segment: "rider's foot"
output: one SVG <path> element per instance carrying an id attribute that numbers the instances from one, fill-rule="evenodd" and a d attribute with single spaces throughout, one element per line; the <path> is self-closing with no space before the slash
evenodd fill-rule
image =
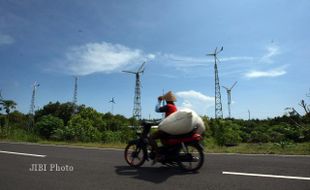
<path id="1" fill-rule="evenodd" d="M 152 164 L 153 165 L 154 165 L 158 162 L 160 162 L 164 160 L 164 155 L 156 155 L 156 156 L 153 161 Z"/>
<path id="2" fill-rule="evenodd" d="M 152 166 L 156 164 L 157 163 L 156 159 L 153 159 L 151 166 L 152 164 Z"/>

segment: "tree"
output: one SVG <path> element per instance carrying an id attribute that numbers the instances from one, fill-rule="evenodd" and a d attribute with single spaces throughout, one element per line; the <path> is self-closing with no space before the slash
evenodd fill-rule
<path id="1" fill-rule="evenodd" d="M 310 114 L 310 106 L 306 104 L 304 100 L 301 100 L 300 104 L 299 104 L 304 110 L 307 116 L 308 115 Z"/>
<path id="2" fill-rule="evenodd" d="M 1 100 L 0 104 L 3 108 L 5 111 L 7 115 L 7 128 L 9 128 L 9 115 L 11 111 L 11 110 L 16 109 L 17 104 L 12 100 Z"/>
<path id="3" fill-rule="evenodd" d="M 83 118 L 80 114 L 77 114 L 73 116 L 68 123 L 68 125 L 65 129 L 65 133 L 64 131 L 65 136 L 69 139 L 86 142 L 92 142 L 99 141 L 101 137 L 101 135 L 97 128 L 96 128 L 92 125 L 93 121 L 91 119 L 87 118 Z"/>
<path id="4" fill-rule="evenodd" d="M 44 116 L 45 115 L 51 115 L 55 117 L 57 117 L 63 120 L 65 125 L 67 125 L 67 123 L 71 118 L 73 114 L 74 108 L 74 104 L 70 102 L 64 103 L 60 104 L 62 103 L 57 102 L 55 103 L 49 102 L 49 103 L 35 113 L 35 119 L 36 121 L 40 119 L 40 117 Z M 77 108 L 80 110 L 82 106 L 81 106 Z"/>
<path id="5" fill-rule="evenodd" d="M 12 100 L 2 100 L 0 103 L 7 114 L 7 115 L 12 111 L 10 110 L 16 109 L 16 105 L 18 105 Z"/>
<path id="6" fill-rule="evenodd" d="M 63 128 L 64 127 L 64 123 L 63 120 L 57 117 L 55 117 L 51 115 L 46 115 L 42 117 L 38 121 L 35 126 L 37 131 L 38 131 L 41 136 L 48 139 L 54 134 L 55 130 L 59 128 Z"/>

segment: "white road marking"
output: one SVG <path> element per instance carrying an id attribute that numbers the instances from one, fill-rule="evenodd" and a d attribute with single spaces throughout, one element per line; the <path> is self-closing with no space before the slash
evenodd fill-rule
<path id="1" fill-rule="evenodd" d="M 19 155 L 24 156 L 38 157 L 42 157 L 43 158 L 47 156 L 45 155 L 33 154 L 25 153 L 17 152 L 5 151 L 1 151 L 0 149 L 0 153 L 7 154 Z"/>
<path id="2" fill-rule="evenodd" d="M 264 174 L 249 173 L 233 172 L 223 171 L 222 174 L 227 175 L 237 175 L 246 176 L 259 177 L 276 178 L 288 179 L 303 180 L 310 180 L 310 177 L 293 176 L 276 175 Z"/>

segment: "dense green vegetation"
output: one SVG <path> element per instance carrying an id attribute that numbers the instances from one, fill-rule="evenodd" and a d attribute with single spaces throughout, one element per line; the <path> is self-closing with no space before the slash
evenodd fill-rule
<path id="1" fill-rule="evenodd" d="M 39 139 L 59 141 L 65 141 L 98 142 L 108 143 L 119 142 L 125 142 L 134 137 L 134 131 L 127 126 L 133 126 L 139 124 L 134 118 L 126 118 L 120 115 L 113 115 L 110 113 L 100 113 L 93 109 L 84 105 L 78 106 L 74 114 L 75 106 L 71 103 L 64 103 L 62 104 L 58 102 L 54 103 L 50 102 L 41 109 L 35 112 L 34 116 L 28 114 L 26 115 L 17 111 L 7 114 L 0 114 L 0 138 L 16 139 L 21 138 L 26 141 L 30 135 L 31 139 Z M 34 118 L 34 125 L 30 121 Z M 33 138 L 35 136 L 38 138 Z"/>
<path id="2" fill-rule="evenodd" d="M 76 107 L 71 103 L 50 103 L 46 105 L 41 109 L 36 111 L 34 116 L 28 114 L 24 114 L 15 110 L 16 102 L 10 101 L 5 105 L 1 103 L 1 107 L 4 113 L 0 113 L 0 139 L 34 142 L 41 141 L 66 142 L 93 142 L 107 144 L 116 143 L 125 143 L 129 140 L 135 137 L 135 129 L 127 126 L 137 126 L 138 122 L 133 118 L 129 118 L 119 115 L 113 115 L 110 113 L 100 113 L 92 108 L 81 105 Z M 268 144 L 276 148 L 284 149 L 289 147 L 293 147 L 297 143 L 310 142 L 310 115 L 306 114 L 303 116 L 292 113 L 290 115 L 262 120 L 255 119 L 251 120 L 231 119 L 216 120 L 203 117 L 206 126 L 205 141 L 207 147 L 211 150 L 215 147 L 230 147 L 240 144 L 245 147 L 244 143 L 257 145 Z M 228 149 L 220 148 L 224 151 L 228 151 Z"/>

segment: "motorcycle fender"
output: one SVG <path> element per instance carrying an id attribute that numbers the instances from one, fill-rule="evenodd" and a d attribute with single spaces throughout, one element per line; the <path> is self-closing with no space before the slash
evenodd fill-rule
<path id="1" fill-rule="evenodd" d="M 197 141 L 195 142 L 191 142 L 186 144 L 194 144 L 198 145 L 199 148 L 201 148 L 201 150 L 204 150 L 204 148 L 202 144 Z"/>
<path id="2" fill-rule="evenodd" d="M 204 148 L 202 144 L 198 142 L 197 144 L 198 144 L 202 151 L 203 149 L 204 151 Z"/>

